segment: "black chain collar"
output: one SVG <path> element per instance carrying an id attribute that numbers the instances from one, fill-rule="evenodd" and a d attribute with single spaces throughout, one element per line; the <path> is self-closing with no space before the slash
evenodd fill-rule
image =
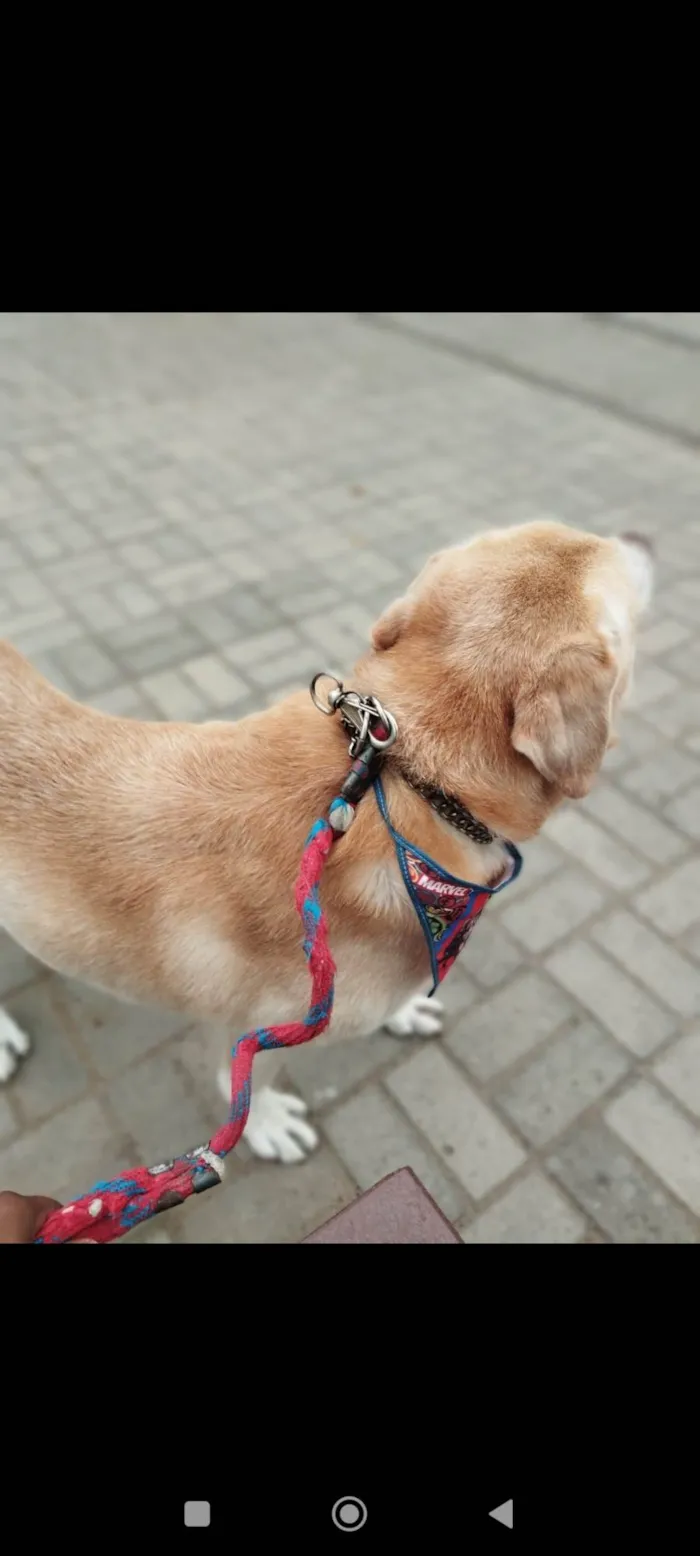
<path id="1" fill-rule="evenodd" d="M 433 810 L 452 826 L 465 835 L 476 844 L 485 845 L 493 842 L 496 835 L 484 824 L 474 817 L 470 811 L 457 800 L 446 795 L 440 788 L 414 779 L 402 769 L 401 775 L 418 794 L 427 801 Z"/>

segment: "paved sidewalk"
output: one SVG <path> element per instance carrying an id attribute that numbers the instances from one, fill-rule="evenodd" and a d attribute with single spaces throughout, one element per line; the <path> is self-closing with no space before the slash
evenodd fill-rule
<path id="1" fill-rule="evenodd" d="M 294 1078 L 316 1110 L 324 1144 L 301 1169 L 253 1163 L 242 1148 L 224 1186 L 127 1241 L 296 1241 L 387 1171 L 410 1164 L 467 1241 L 698 1242 L 700 1225 L 700 315 L 81 315 L 0 315 L 0 630 L 58 685 L 95 706 L 139 717 L 234 718 L 274 700 L 322 666 L 348 670 L 380 608 L 408 582 L 430 550 L 487 526 L 551 515 L 605 532 L 636 528 L 655 537 L 659 558 L 657 597 L 642 643 L 634 709 L 589 801 L 559 813 L 527 854 L 522 880 L 486 917 L 471 952 L 445 985 L 451 1018 L 442 1041 L 405 1044 L 391 1038 L 299 1055 Z M 197 1143 L 221 1118 L 213 1081 L 221 1034 L 190 1030 L 176 1017 L 127 1007 L 50 974 L 6 939 L 0 945 L 0 998 L 35 1038 L 35 1052 L 0 1096 L 0 1186 L 70 1195 L 105 1173 Z"/>

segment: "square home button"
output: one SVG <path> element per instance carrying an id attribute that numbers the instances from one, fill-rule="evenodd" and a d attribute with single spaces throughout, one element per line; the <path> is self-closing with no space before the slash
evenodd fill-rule
<path id="1" fill-rule="evenodd" d="M 209 1501 L 187 1501 L 184 1506 L 184 1522 L 186 1527 L 209 1527 L 211 1520 L 211 1509 Z"/>

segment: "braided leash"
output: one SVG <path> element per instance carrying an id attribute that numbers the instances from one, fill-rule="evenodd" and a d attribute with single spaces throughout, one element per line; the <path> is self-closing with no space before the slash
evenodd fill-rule
<path id="1" fill-rule="evenodd" d="M 119 1178 L 95 1184 L 91 1190 L 50 1215 L 42 1226 L 37 1243 L 111 1242 L 152 1217 L 223 1181 L 225 1158 L 239 1142 L 249 1114 L 253 1060 L 257 1052 L 305 1043 L 328 1027 L 333 1007 L 336 968 L 327 942 L 327 924 L 320 905 L 319 884 L 332 845 L 351 825 L 357 804 L 373 780 L 383 758 L 379 747 L 393 743 L 397 725 L 378 703 L 371 707 L 362 742 L 338 796 L 331 803 L 327 818 L 316 820 L 306 840 L 295 889 L 295 904 L 304 928 L 303 948 L 312 980 L 311 1003 L 303 1021 L 254 1030 L 240 1037 L 232 1047 L 230 1108 L 227 1122 L 208 1143 L 168 1162 L 151 1167 L 137 1167 Z M 357 736 L 350 747 L 353 755 L 358 745 Z M 357 725 L 353 714 L 349 724 Z"/>

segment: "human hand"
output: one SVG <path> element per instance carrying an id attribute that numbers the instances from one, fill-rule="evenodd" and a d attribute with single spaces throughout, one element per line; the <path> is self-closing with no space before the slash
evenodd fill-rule
<path id="1" fill-rule="evenodd" d="M 54 1199 L 43 1196 L 25 1196 L 9 1191 L 0 1192 L 0 1243 L 32 1243 L 40 1231 L 41 1227 L 49 1214 L 61 1208 L 60 1203 Z M 91 1242 L 91 1239 L 76 1239 L 76 1241 Z"/>
<path id="2" fill-rule="evenodd" d="M 0 1192 L 0 1243 L 31 1243 L 39 1231 L 42 1224 L 51 1212 L 60 1208 L 59 1202 L 44 1196 L 24 1196 L 10 1191 Z"/>

